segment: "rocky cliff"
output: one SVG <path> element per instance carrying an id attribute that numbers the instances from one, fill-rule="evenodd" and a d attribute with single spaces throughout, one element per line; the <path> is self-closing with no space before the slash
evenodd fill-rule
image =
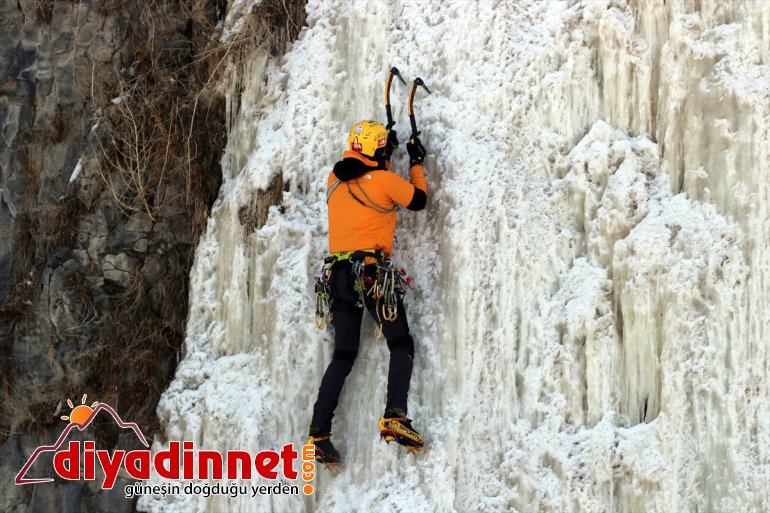
<path id="1" fill-rule="evenodd" d="M 253 40 L 244 36 L 222 43 L 220 39 L 227 4 L 224 0 L 90 1 L 6 0 L 0 1 L 0 336 L 0 511 L 131 511 L 135 505 L 122 497 L 121 486 L 102 493 L 95 482 L 80 481 L 16 487 L 12 480 L 35 447 L 53 442 L 66 424 L 60 417 L 70 412 L 65 399 L 108 402 L 124 417 L 140 424 L 150 438 L 159 431 L 154 408 L 178 361 L 187 308 L 187 280 L 193 249 L 221 183 L 219 160 L 226 138 L 224 102 L 215 87 L 234 55 Z M 98 419 L 94 424 L 98 448 L 131 448 L 133 442 L 122 439 L 119 428 Z M 32 468 L 47 476 L 52 468 L 43 461 Z"/>

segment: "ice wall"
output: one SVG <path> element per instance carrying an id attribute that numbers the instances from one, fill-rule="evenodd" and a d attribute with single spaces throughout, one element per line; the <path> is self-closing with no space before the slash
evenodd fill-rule
<path id="1" fill-rule="evenodd" d="M 196 257 L 185 356 L 158 409 L 169 440 L 190 439 L 207 448 L 261 450 L 304 440 L 320 378 L 331 355 L 331 331 L 317 332 L 312 325 L 312 279 L 326 250 L 325 180 L 330 167 L 340 156 L 348 127 L 358 119 L 383 116 L 381 98 L 385 70 L 396 64 L 407 77 L 422 76 L 435 94 L 418 99 L 417 114 L 429 152 L 426 167 L 431 193 L 425 213 L 400 212 L 396 258 L 417 280 L 406 302 L 417 348 L 409 414 L 428 439 L 428 452 L 415 456 L 379 442 L 376 423 L 384 403 L 387 347 L 373 337 L 374 323 L 364 322 L 361 352 L 341 398 L 333 433 L 347 465 L 337 477 L 321 472 L 317 493 L 308 498 L 142 498 L 139 507 L 151 511 L 380 511 L 761 512 L 770 510 L 770 356 L 767 351 L 770 220 L 768 213 L 770 3 L 599 1 L 575 2 L 308 2 L 308 27 L 283 59 L 256 56 L 232 73 L 226 179 Z M 239 214 L 280 174 L 289 187 L 262 227 L 254 231 L 241 225 Z M 395 84 L 393 102 L 400 132 L 406 132 L 405 89 Z M 402 149 L 394 168 L 405 171 L 407 160 Z"/>

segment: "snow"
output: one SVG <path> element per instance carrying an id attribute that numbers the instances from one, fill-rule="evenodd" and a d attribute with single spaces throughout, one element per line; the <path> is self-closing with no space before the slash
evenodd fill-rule
<path id="1" fill-rule="evenodd" d="M 222 23 L 223 27 L 222 35 L 220 38 L 221 42 L 226 43 L 230 42 L 235 36 L 241 32 L 254 8 L 260 5 L 262 0 L 231 0 L 228 4 L 226 15 Z"/>
<path id="2" fill-rule="evenodd" d="M 345 146 L 347 128 L 359 119 L 383 118 L 382 91 L 386 71 L 395 64 L 407 79 L 421 76 L 434 94 L 418 93 L 415 109 L 428 153 L 426 165 L 430 194 L 426 212 L 400 212 L 395 258 L 416 280 L 406 302 L 417 347 L 409 413 L 427 440 L 427 453 L 413 456 L 378 441 L 377 422 L 384 404 L 388 351 L 368 319 L 364 324 L 361 350 L 335 416 L 334 438 L 347 463 L 337 476 L 320 471 L 312 497 L 142 497 L 138 508 L 147 511 L 377 511 L 762 512 L 770 510 L 770 356 L 768 352 L 770 261 L 770 171 L 767 166 L 770 144 L 770 3 L 588 1 L 584 2 L 347 2 L 309 1 L 307 27 L 283 59 L 257 56 L 232 73 L 228 101 L 228 146 L 223 160 L 225 180 L 198 250 L 191 275 L 190 310 L 184 356 L 158 408 L 168 440 L 194 440 L 199 447 L 256 451 L 304 441 L 320 379 L 331 356 L 332 334 L 313 328 L 313 280 L 326 253 L 325 177 Z M 239 222 L 238 212 L 267 187 L 278 172 L 289 185 L 280 210 L 272 207 L 266 225 L 250 233 Z M 394 81 L 392 101 L 402 141 L 408 129 L 405 87 Z M 236 0 L 224 25 L 236 28 L 249 3 Z M 403 174 L 409 162 L 402 147 L 393 166 Z"/>
<path id="3" fill-rule="evenodd" d="M 82 159 L 79 159 L 70 177 L 69 182 L 70 183 L 74 182 L 80 175 L 82 171 L 83 166 L 82 163 Z"/>

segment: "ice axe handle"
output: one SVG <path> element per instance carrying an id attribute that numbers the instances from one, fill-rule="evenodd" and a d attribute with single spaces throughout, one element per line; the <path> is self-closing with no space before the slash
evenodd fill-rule
<path id="1" fill-rule="evenodd" d="M 398 78 L 405 86 L 407 84 L 401 76 L 399 71 L 396 67 L 392 67 L 389 72 L 386 80 L 385 91 L 385 103 L 387 119 L 387 123 L 386 127 L 389 131 L 395 123 L 393 119 L 391 106 L 390 103 L 390 88 L 392 80 L 394 76 Z"/>
<path id="2" fill-rule="evenodd" d="M 414 114 L 411 114 L 409 117 L 411 125 L 412 132 L 411 137 L 412 140 L 416 137 L 420 135 L 421 132 L 417 130 L 416 120 Z"/>
<path id="3" fill-rule="evenodd" d="M 416 77 L 413 81 L 409 95 L 408 105 L 408 109 L 412 132 L 411 138 L 417 137 L 421 132 L 417 130 L 416 120 L 414 114 L 413 105 L 414 95 L 417 87 L 420 86 L 424 88 L 428 93 L 428 94 L 432 94 L 423 81 L 420 77 Z"/>

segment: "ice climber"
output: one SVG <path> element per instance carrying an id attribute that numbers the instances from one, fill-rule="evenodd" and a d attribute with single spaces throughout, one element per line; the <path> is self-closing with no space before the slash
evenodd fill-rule
<path id="1" fill-rule="evenodd" d="M 352 126 L 349 134 L 348 149 L 329 175 L 327 189 L 330 252 L 328 285 L 334 330 L 334 353 L 322 379 L 312 418 L 308 442 L 315 445 L 316 461 L 332 465 L 340 464 L 341 459 L 331 440 L 332 420 L 344 382 L 351 370 L 358 352 L 363 313 L 365 308 L 380 325 L 390 352 L 386 403 L 384 414 L 379 423 L 381 437 L 388 441 L 395 441 L 412 450 L 422 450 L 423 438 L 412 426 L 407 416 L 407 398 L 413 366 L 414 342 L 410 334 L 401 291 L 392 294 L 392 303 L 386 308 L 378 298 L 402 276 L 390 266 L 389 256 L 392 250 L 398 205 L 417 212 L 426 206 L 427 187 L 422 164 L 426 151 L 418 137 L 413 137 L 406 145 L 410 160 L 410 181 L 390 171 L 390 157 L 399 144 L 396 132 L 375 121 L 362 121 Z"/>

